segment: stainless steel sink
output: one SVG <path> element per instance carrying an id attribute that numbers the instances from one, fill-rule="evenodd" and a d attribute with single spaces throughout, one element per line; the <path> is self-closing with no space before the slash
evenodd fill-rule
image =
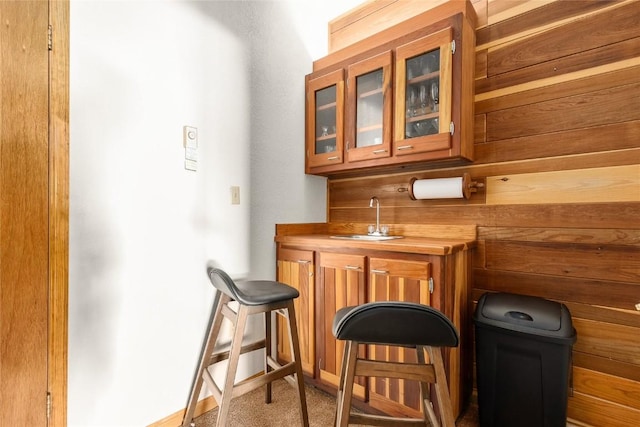
<path id="1" fill-rule="evenodd" d="M 332 235 L 331 238 L 338 239 L 352 240 L 373 241 L 380 241 L 398 239 L 403 238 L 403 236 L 376 235 Z"/>

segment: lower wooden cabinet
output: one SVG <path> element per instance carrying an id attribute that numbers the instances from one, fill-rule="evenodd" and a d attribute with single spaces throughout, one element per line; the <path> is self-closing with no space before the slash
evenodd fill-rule
<path id="1" fill-rule="evenodd" d="M 430 305 L 433 288 L 433 280 L 431 274 L 431 263 L 424 261 L 412 261 L 377 258 L 370 258 L 369 263 L 368 302 L 379 301 L 404 301 Z M 417 416 L 421 409 L 419 386 L 417 382 L 400 379 L 373 378 L 369 380 L 369 401 L 371 406 L 384 412 L 395 414 L 405 414 L 412 411 L 416 412 L 411 416 Z M 374 345 L 369 345 L 368 350 L 368 357 L 380 361 L 387 361 L 417 363 L 416 353 L 414 349 Z"/>
<path id="2" fill-rule="evenodd" d="M 324 252 L 319 253 L 319 280 L 317 285 L 319 326 L 318 331 L 318 361 L 319 381 L 338 388 L 344 348 L 344 343 L 334 338 L 332 331 L 333 318 L 336 312 L 343 307 L 359 305 L 365 303 L 365 286 L 366 274 L 365 267 L 366 257 L 362 255 L 355 255 Z M 357 379 L 354 389 L 354 395 L 364 399 L 365 395 L 364 380 Z"/>
<path id="3" fill-rule="evenodd" d="M 277 279 L 299 290 L 301 295 L 296 301 L 296 312 L 304 371 L 308 381 L 327 390 L 337 390 L 339 381 L 344 345 L 333 337 L 332 328 L 334 315 L 341 308 L 373 301 L 407 301 L 433 306 L 450 318 L 461 333 L 461 346 L 456 349 L 447 349 L 443 351 L 454 412 L 458 416 L 471 390 L 471 354 L 469 335 L 468 291 L 469 285 L 470 257 L 467 250 L 441 255 L 433 255 L 346 248 L 344 249 L 294 245 L 290 246 L 278 243 Z M 419 386 L 415 382 L 393 379 L 371 379 L 357 378 L 354 394 L 373 408 L 395 416 L 418 416 L 420 411 Z M 416 362 L 415 351 L 383 346 L 361 346 L 360 353 L 379 360 Z M 285 361 L 290 360 L 289 342 L 284 325 L 278 324 L 278 357 Z"/>
<path id="4" fill-rule="evenodd" d="M 316 338 L 315 329 L 315 307 L 314 252 L 307 250 L 283 249 L 279 251 L 277 265 L 277 280 L 293 287 L 300 292 L 300 296 L 294 302 L 303 371 L 308 375 L 313 376 L 315 368 L 315 342 Z M 291 361 L 291 346 L 288 333 L 288 328 L 281 316 L 277 316 L 277 356 L 282 361 Z"/>

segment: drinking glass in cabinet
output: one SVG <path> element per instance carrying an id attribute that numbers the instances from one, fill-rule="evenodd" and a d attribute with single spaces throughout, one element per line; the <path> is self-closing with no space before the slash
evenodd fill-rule
<path id="1" fill-rule="evenodd" d="M 356 87 L 357 100 L 356 107 L 356 139 L 355 143 L 356 147 L 362 147 L 382 144 L 383 112 L 383 69 L 378 69 L 369 73 L 356 77 Z"/>
<path id="2" fill-rule="evenodd" d="M 411 138 L 429 135 L 438 133 L 439 90 L 440 80 L 440 48 L 406 59 L 406 78 L 405 95 L 406 99 L 405 138 Z"/>
<path id="3" fill-rule="evenodd" d="M 337 106 L 336 101 L 336 86 L 333 85 L 315 92 L 316 109 L 315 114 L 316 131 L 315 154 L 325 153 L 335 151 L 336 147 L 336 124 L 337 120 L 336 111 Z"/>

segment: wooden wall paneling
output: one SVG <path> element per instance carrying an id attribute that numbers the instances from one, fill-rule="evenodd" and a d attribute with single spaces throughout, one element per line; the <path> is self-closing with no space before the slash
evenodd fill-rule
<path id="1" fill-rule="evenodd" d="M 579 367 L 574 367 L 573 372 L 573 386 L 576 391 L 594 396 L 599 395 L 612 402 L 640 410 L 640 384 L 635 381 L 631 381 L 627 379 Z"/>
<path id="2" fill-rule="evenodd" d="M 640 283 L 640 249 L 626 246 L 582 244 L 537 243 L 508 241 L 486 241 L 487 268 L 491 269 L 536 274 L 544 274 L 556 276 Z"/>
<path id="3" fill-rule="evenodd" d="M 521 204 L 578 203 L 585 203 L 595 199 L 601 202 L 640 202 L 640 164 L 631 165 L 584 169 L 496 176 L 486 177 L 486 204 Z"/>
<path id="4" fill-rule="evenodd" d="M 610 204 L 594 202 L 584 204 L 514 205 L 498 205 L 494 206 L 478 205 L 468 205 L 463 208 L 452 206 L 433 206 L 417 205 L 409 209 L 397 209 L 392 215 L 397 224 L 472 224 L 480 226 L 507 226 L 541 228 L 596 228 L 600 229 L 609 227 L 624 229 L 636 224 L 640 214 L 640 202 Z M 343 208 L 337 207 L 331 209 L 331 222 L 371 222 L 371 211 L 368 207 L 364 208 Z"/>
<path id="5" fill-rule="evenodd" d="M 574 367 L 575 366 L 618 377 L 627 379 L 636 383 L 640 383 L 640 370 L 637 365 L 623 362 L 607 357 L 603 357 L 580 352 L 573 352 L 572 359 Z"/>
<path id="6" fill-rule="evenodd" d="M 565 98 L 582 95 L 589 93 L 637 83 L 637 75 L 640 68 L 640 58 L 632 58 L 599 66 L 536 80 L 532 75 L 522 78 L 525 83 L 513 85 L 507 88 L 494 90 L 490 92 L 484 92 L 476 91 L 475 101 L 476 113 L 487 113 Z M 574 112 L 568 108 L 573 104 L 568 104 L 563 113 Z M 617 107 L 621 105 L 613 105 L 613 111 L 616 111 Z"/>
<path id="7" fill-rule="evenodd" d="M 583 319 L 573 316 L 573 324 L 577 331 L 579 338 L 574 345 L 574 351 L 587 353 L 603 357 L 607 357 L 635 365 L 640 369 L 640 346 L 638 346 L 638 337 L 640 334 L 640 328 Z"/>
<path id="8" fill-rule="evenodd" d="M 563 156 L 593 152 L 619 151 L 638 147 L 640 139 L 640 120 L 609 124 L 600 126 L 578 129 L 564 130 L 556 132 L 486 142 L 486 115 L 476 115 L 475 143 L 476 165 L 510 161 Z M 629 153 L 632 159 L 640 154 Z"/>
<path id="9" fill-rule="evenodd" d="M 487 45 L 503 43 L 522 33 L 533 31 L 539 31 L 540 27 L 548 26 L 550 22 L 564 21 L 573 17 L 583 15 L 594 10 L 600 9 L 608 3 L 614 3 L 611 1 L 571 0 L 573 1 L 554 1 L 550 3 L 529 2 L 529 11 L 508 17 L 505 15 L 499 16 L 495 14 L 495 1 L 491 2 L 494 7 L 492 11 L 494 22 L 489 26 L 478 26 L 477 35 L 477 44 L 483 48 Z M 502 6 L 509 5 L 514 6 L 517 2 L 503 2 Z"/>
<path id="10" fill-rule="evenodd" d="M 509 292 L 540 297 L 564 302 L 568 304 L 569 302 L 596 305 L 618 309 L 633 310 L 636 303 L 640 301 L 640 286 L 633 282 L 621 282 L 603 279 L 594 279 L 554 276 L 508 271 L 490 270 L 478 267 L 478 263 L 474 263 L 474 288 L 480 292 L 476 297 L 485 292 Z M 483 246 L 478 246 L 477 253 L 484 259 L 484 241 Z"/>
<path id="11" fill-rule="evenodd" d="M 598 126 L 640 119 L 640 83 L 634 83 L 600 90 L 506 109 L 487 113 L 487 141 L 511 138 L 583 128 Z M 571 110 L 571 114 L 566 113 Z"/>
<path id="12" fill-rule="evenodd" d="M 562 57 L 492 76 L 488 76 L 488 53 L 486 49 L 476 51 L 476 66 L 481 68 L 476 71 L 476 84 L 475 89 L 477 94 L 482 94 L 493 91 L 510 89 L 514 90 L 519 85 L 530 84 L 534 81 L 540 81 L 547 85 L 557 82 L 572 82 L 576 77 L 594 75 L 596 71 L 607 72 L 612 72 L 625 64 L 632 63 L 640 53 L 640 37 L 636 37 L 567 56 Z"/>
<path id="13" fill-rule="evenodd" d="M 567 22 L 549 29 L 528 34 L 515 41 L 503 44 L 489 49 L 488 60 L 488 75 L 490 76 L 541 63 L 587 50 L 604 46 L 617 42 L 637 37 L 637 24 L 640 17 L 640 10 L 634 0 L 629 2 L 615 3 L 602 9 L 597 13 Z M 535 15 L 540 16 L 539 9 Z M 606 25 L 601 24 L 606 21 Z M 575 36 L 580 33 L 580 37 Z"/>
<path id="14" fill-rule="evenodd" d="M 488 0 L 488 24 L 491 25 L 501 21 L 504 21 L 538 8 L 557 0 L 544 0 L 524 1 L 502 0 Z"/>
<path id="15" fill-rule="evenodd" d="M 568 401 L 568 418 L 571 420 L 578 420 L 581 424 L 591 426 L 626 427 L 638 425 L 640 421 L 640 411 L 602 399 L 580 393 L 575 393 Z"/>

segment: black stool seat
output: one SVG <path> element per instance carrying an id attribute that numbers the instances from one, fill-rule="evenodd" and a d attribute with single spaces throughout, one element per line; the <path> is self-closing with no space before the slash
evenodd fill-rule
<path id="1" fill-rule="evenodd" d="M 431 307 L 419 304 L 406 302 L 392 301 L 388 302 L 374 302 L 361 305 L 341 308 L 335 315 L 332 328 L 333 334 L 337 339 L 356 341 L 360 343 L 405 346 L 413 347 L 418 345 L 444 347 L 457 347 L 459 340 L 458 333 L 451 321 L 440 312 Z"/>
<path id="2" fill-rule="evenodd" d="M 459 343 L 459 334 L 452 322 L 441 312 L 431 307 L 416 303 L 396 301 L 382 301 L 342 308 L 336 313 L 333 322 L 332 332 L 337 339 L 345 342 L 337 400 L 336 417 L 336 427 L 358 424 L 382 426 L 421 425 L 430 425 L 434 427 L 456 427 L 440 347 L 457 347 Z M 351 406 L 354 378 L 358 376 L 419 381 L 422 418 L 393 417 L 351 412 Z M 390 346 L 403 347 L 416 352 L 417 363 L 411 363 L 401 358 L 390 357 L 389 360 L 379 360 L 360 356 L 357 348 L 361 345 Z"/>
<path id="3" fill-rule="evenodd" d="M 266 280 L 255 280 L 240 282 L 234 282 L 224 272 L 211 270 L 210 275 L 211 281 L 215 288 L 228 295 L 233 300 L 237 301 L 241 304 L 249 306 L 254 306 L 275 303 L 294 299 L 299 297 L 299 291 L 292 287 L 281 282 Z M 233 286 L 230 286 L 230 280 Z"/>

